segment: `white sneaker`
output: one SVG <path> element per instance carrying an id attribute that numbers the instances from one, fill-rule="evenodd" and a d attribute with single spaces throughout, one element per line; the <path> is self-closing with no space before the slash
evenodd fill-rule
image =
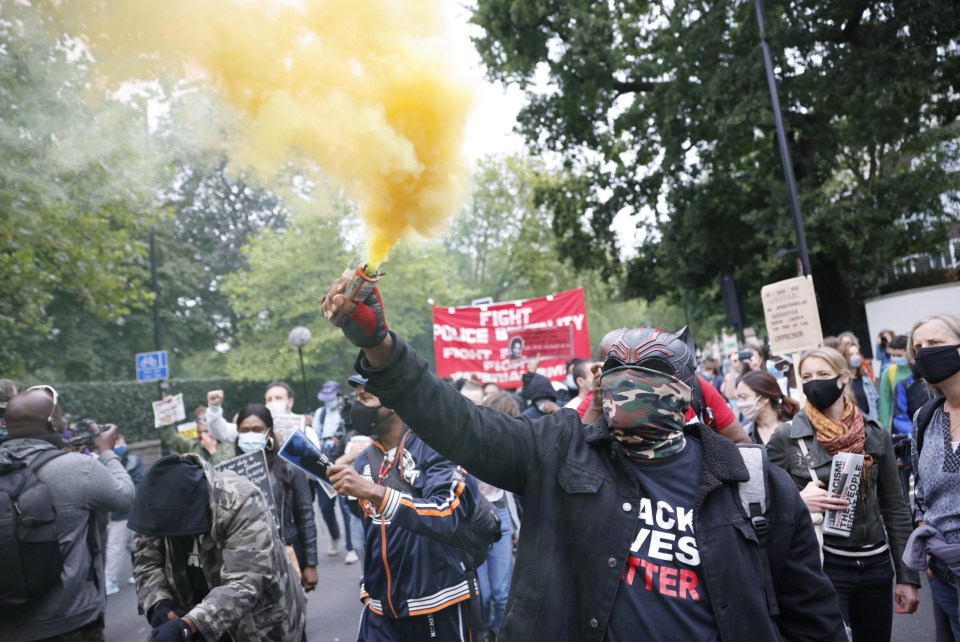
<path id="1" fill-rule="evenodd" d="M 107 596 L 111 596 L 119 592 L 119 587 L 115 582 L 107 581 L 106 584 L 105 592 Z"/>
<path id="2" fill-rule="evenodd" d="M 358 556 L 354 550 L 347 551 L 344 562 L 348 565 L 353 564 L 358 562 L 359 560 Z"/>
<path id="3" fill-rule="evenodd" d="M 327 550 L 327 556 L 334 556 L 339 553 L 338 540 L 332 540 Z"/>
<path id="4" fill-rule="evenodd" d="M 132 576 L 128 578 L 128 584 L 133 585 L 135 584 L 135 578 Z"/>

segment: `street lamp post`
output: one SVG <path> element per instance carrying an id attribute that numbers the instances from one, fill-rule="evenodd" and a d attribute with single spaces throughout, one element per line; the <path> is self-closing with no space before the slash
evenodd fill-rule
<path id="1" fill-rule="evenodd" d="M 307 403 L 308 396 L 302 350 L 305 345 L 311 340 L 312 336 L 309 329 L 299 325 L 291 330 L 288 337 L 291 344 L 296 347 L 298 351 L 302 383 L 304 403 Z"/>

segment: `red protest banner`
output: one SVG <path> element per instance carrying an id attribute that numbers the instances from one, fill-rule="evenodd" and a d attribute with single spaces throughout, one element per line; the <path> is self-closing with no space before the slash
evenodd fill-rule
<path id="1" fill-rule="evenodd" d="M 485 382 L 490 381 L 507 388 L 520 387 L 522 375 L 531 363 L 540 359 L 537 371 L 552 380 L 561 381 L 566 377 L 565 363 L 573 358 L 590 358 L 591 353 L 583 288 L 579 288 L 539 298 L 474 306 L 450 307 L 434 307 L 434 341 L 438 376 L 456 379 L 476 377 Z"/>

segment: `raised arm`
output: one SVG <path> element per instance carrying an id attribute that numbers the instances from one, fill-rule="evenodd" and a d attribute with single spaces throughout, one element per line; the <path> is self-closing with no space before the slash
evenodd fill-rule
<path id="1" fill-rule="evenodd" d="M 331 288 L 321 305 L 327 319 L 333 319 L 342 309 L 346 316 L 343 333 L 363 351 L 356 364 L 356 369 L 368 379 L 367 388 L 378 396 L 384 405 L 394 410 L 419 437 L 443 456 L 460 465 L 482 480 L 514 493 L 523 494 L 529 476 L 537 470 L 542 459 L 557 451 L 556 445 L 569 433 L 563 428 L 567 422 L 580 425 L 579 417 L 573 412 L 561 412 L 533 421 L 526 418 L 512 418 L 485 407 L 478 407 L 429 372 L 427 364 L 410 346 L 388 331 L 379 293 L 376 289 L 360 304 L 345 300 L 341 293 L 346 281 L 340 278 Z"/>

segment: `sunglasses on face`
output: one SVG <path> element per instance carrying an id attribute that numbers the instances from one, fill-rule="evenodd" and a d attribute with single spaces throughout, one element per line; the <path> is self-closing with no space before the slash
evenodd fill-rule
<path id="1" fill-rule="evenodd" d="M 52 423 L 59 400 L 58 392 L 52 386 L 46 385 L 37 385 L 27 389 L 27 391 L 38 390 L 44 390 L 51 393 L 53 402 L 51 410 L 47 420 L 48 423 Z"/>

